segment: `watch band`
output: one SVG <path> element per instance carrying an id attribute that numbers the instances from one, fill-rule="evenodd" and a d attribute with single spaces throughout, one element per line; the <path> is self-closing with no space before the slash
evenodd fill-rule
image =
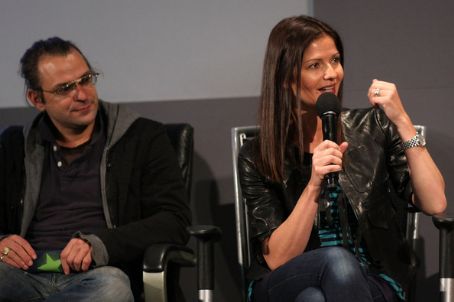
<path id="1" fill-rule="evenodd" d="M 405 150 L 416 147 L 423 147 L 425 146 L 425 142 L 424 137 L 423 137 L 419 134 L 417 134 L 409 140 L 402 143 L 402 146 L 404 150 Z"/>

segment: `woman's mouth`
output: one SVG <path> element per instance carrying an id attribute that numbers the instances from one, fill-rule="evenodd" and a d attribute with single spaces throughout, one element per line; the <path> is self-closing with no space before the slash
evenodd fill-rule
<path id="1" fill-rule="evenodd" d="M 336 93 L 335 88 L 334 86 L 326 86 L 328 87 L 324 87 L 320 89 L 319 90 L 321 94 L 326 93 L 331 93 L 335 94 Z"/>

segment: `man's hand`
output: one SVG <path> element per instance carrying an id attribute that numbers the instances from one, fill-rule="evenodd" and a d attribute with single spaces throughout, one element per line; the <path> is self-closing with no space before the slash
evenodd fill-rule
<path id="1" fill-rule="evenodd" d="M 32 267 L 33 262 L 37 257 L 36 253 L 27 240 L 18 235 L 11 235 L 4 238 L 0 241 L 0 255 L 1 261 L 19 269 L 27 270 L 31 265 Z"/>
<path id="2" fill-rule="evenodd" d="M 79 238 L 72 238 L 63 250 L 60 255 L 61 263 L 63 270 L 64 274 L 68 275 L 72 270 L 78 272 L 83 271 L 87 271 L 90 266 L 92 259 L 91 255 L 92 247 L 85 241 Z"/>

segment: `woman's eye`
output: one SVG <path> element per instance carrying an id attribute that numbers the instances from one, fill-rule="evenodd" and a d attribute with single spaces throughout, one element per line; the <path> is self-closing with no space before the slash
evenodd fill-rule
<path id="1" fill-rule="evenodd" d="M 320 64 L 319 63 L 315 63 L 310 65 L 307 67 L 310 69 L 316 69 L 320 67 Z"/>

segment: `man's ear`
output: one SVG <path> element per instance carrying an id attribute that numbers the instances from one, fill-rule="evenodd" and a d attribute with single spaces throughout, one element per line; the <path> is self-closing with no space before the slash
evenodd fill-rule
<path id="1" fill-rule="evenodd" d="M 31 89 L 27 89 L 26 95 L 27 99 L 31 105 L 40 111 L 44 111 L 45 107 L 44 106 L 44 102 L 42 98 L 42 93 L 36 91 Z"/>

